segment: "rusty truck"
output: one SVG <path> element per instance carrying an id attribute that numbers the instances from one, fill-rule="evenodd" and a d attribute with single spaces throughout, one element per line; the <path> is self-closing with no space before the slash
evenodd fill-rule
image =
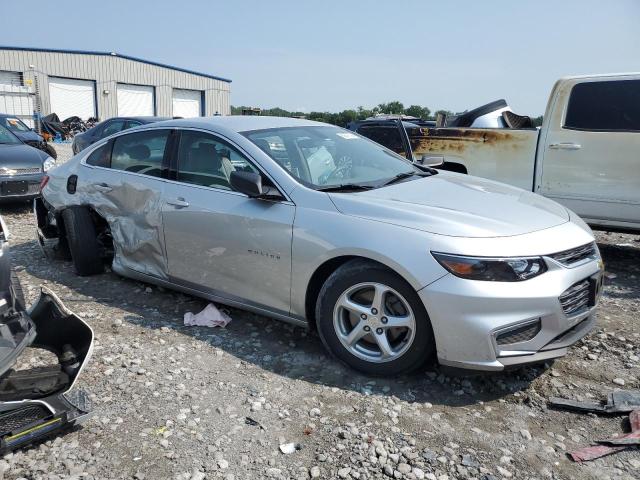
<path id="1" fill-rule="evenodd" d="M 503 99 L 459 115 L 438 118 L 433 126 L 412 118 L 373 118 L 349 124 L 350 129 L 377 142 L 415 162 L 447 170 L 491 179 L 532 191 L 555 200 L 576 212 L 593 227 L 613 231 L 640 231 L 640 73 L 564 77 L 556 82 L 551 92 L 541 126 L 535 128 L 530 118 L 515 114 Z"/>

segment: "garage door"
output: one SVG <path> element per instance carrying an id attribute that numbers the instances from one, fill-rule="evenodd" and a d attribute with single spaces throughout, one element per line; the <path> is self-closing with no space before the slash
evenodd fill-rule
<path id="1" fill-rule="evenodd" d="M 94 81 L 61 78 L 49 77 L 49 92 L 51 113 L 56 113 L 61 121 L 72 116 L 77 116 L 84 120 L 96 116 L 95 99 L 95 85 Z"/>
<path id="2" fill-rule="evenodd" d="M 123 84 L 117 84 L 117 104 L 119 116 L 152 116 L 155 114 L 154 103 L 154 87 L 150 86 L 146 86 Z"/>
<path id="3" fill-rule="evenodd" d="M 202 116 L 202 99 L 201 91 L 178 89 L 173 89 L 173 116 L 177 116 L 186 118 Z"/>

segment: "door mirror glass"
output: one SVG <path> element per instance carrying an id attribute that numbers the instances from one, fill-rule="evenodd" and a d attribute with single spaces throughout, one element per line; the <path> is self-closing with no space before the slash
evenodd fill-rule
<path id="1" fill-rule="evenodd" d="M 262 184 L 262 178 L 260 174 L 254 172 L 240 171 L 232 171 L 230 175 L 230 184 L 234 190 L 247 195 L 250 197 L 257 197 L 263 195 L 264 192 Z"/>

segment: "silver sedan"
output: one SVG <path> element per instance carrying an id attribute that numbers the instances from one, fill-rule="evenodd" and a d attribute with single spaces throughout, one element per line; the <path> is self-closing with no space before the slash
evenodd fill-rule
<path id="1" fill-rule="evenodd" d="M 41 197 L 35 204 L 41 245 L 70 251 L 78 275 L 101 273 L 106 262 L 117 273 L 315 329 L 330 352 L 351 367 L 372 374 L 393 375 L 415 369 L 432 359 L 449 366 L 490 371 L 560 357 L 593 327 L 601 284 L 602 264 L 591 230 L 579 217 L 558 204 L 534 194 L 499 183 L 413 164 L 375 143 L 344 129 L 310 121 L 273 117 L 218 117 L 201 119 L 166 121 L 132 129 L 104 139 L 50 172 Z"/>

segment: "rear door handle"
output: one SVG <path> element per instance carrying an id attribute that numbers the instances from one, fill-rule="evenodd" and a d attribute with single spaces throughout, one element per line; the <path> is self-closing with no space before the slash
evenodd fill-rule
<path id="1" fill-rule="evenodd" d="M 184 208 L 189 207 L 189 203 L 183 198 L 182 197 L 174 199 L 168 200 L 165 202 L 169 205 L 175 206 L 177 208 Z"/>
<path id="2" fill-rule="evenodd" d="M 549 148 L 552 149 L 573 150 L 577 150 L 581 149 L 581 145 L 576 143 L 568 142 L 563 142 L 561 143 L 553 143 L 549 145 Z"/>
<path id="3" fill-rule="evenodd" d="M 101 192 L 106 193 L 110 192 L 114 189 L 108 184 L 103 182 L 99 183 L 94 183 L 93 186 L 95 189 Z"/>

